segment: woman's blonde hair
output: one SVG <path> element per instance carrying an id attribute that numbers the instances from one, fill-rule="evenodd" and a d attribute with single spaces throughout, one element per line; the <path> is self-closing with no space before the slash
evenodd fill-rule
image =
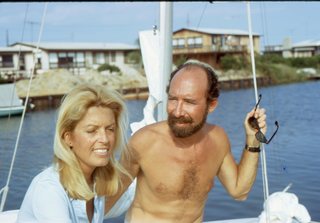
<path id="1" fill-rule="evenodd" d="M 108 195 L 114 195 L 121 185 L 120 176 L 122 173 L 128 175 L 127 171 L 123 168 L 115 157 L 116 153 L 122 151 L 126 153 L 128 118 L 127 109 L 125 103 L 120 94 L 116 91 L 104 86 L 85 84 L 74 88 L 62 99 L 62 103 L 59 110 L 55 133 L 54 146 L 54 163 L 57 165 L 60 177 L 60 181 L 71 198 L 89 200 L 93 198 L 95 193 L 87 183 L 83 174 L 76 156 L 66 143 L 64 139 L 64 134 L 69 131 L 73 131 L 79 121 L 83 118 L 90 107 L 96 106 L 109 107 L 114 113 L 116 121 L 116 136 L 115 147 L 112 151 L 108 164 L 102 167 L 97 167 L 93 173 L 93 177 L 95 184 L 95 189 L 96 194 L 101 196 Z"/>

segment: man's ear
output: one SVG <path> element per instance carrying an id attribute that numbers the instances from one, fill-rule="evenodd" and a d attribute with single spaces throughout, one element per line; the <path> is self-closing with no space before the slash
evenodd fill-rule
<path id="1" fill-rule="evenodd" d="M 218 99 L 216 99 L 212 100 L 210 103 L 209 101 L 208 109 L 208 113 L 210 113 L 214 111 L 218 105 Z"/>

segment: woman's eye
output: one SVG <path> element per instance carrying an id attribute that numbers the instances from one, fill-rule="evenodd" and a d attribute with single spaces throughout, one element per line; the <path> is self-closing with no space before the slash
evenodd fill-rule
<path id="1" fill-rule="evenodd" d="M 95 130 L 87 130 L 86 132 L 90 134 L 95 132 Z"/>
<path id="2" fill-rule="evenodd" d="M 113 127 L 107 128 L 108 131 L 114 132 L 115 130 L 115 128 Z"/>

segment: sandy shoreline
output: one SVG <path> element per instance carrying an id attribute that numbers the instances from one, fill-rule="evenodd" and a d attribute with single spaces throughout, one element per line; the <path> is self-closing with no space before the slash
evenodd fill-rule
<path id="1" fill-rule="evenodd" d="M 128 75 L 116 73 L 100 73 L 94 70 L 90 70 L 83 75 L 75 75 L 66 70 L 60 69 L 46 72 L 35 76 L 32 81 L 31 84 L 29 96 L 32 97 L 38 97 L 52 95 L 62 95 L 67 93 L 74 87 L 81 84 L 86 83 L 90 83 L 97 84 L 112 88 L 120 91 L 128 89 L 141 88 L 148 88 L 146 77 L 141 75 Z M 24 79 L 26 80 L 21 80 L 16 83 L 17 94 L 21 98 L 26 98 L 29 84 L 29 79 Z"/>

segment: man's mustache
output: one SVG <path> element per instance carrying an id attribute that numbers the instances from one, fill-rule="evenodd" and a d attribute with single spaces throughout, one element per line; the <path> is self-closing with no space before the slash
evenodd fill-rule
<path id="1" fill-rule="evenodd" d="M 170 122 L 173 123 L 192 123 L 192 119 L 189 117 L 177 117 L 170 115 L 169 118 Z"/>

